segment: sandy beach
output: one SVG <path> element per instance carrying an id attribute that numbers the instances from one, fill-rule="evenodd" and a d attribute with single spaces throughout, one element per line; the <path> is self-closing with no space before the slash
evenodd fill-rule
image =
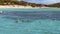
<path id="1" fill-rule="evenodd" d="M 35 7 L 27 6 L 15 5 L 0 5 L 0 8 L 50 8 L 48 7 Z"/>
<path id="2" fill-rule="evenodd" d="M 14 5 L 0 5 L 0 8 L 33 8 L 30 6 L 26 6 Z"/>

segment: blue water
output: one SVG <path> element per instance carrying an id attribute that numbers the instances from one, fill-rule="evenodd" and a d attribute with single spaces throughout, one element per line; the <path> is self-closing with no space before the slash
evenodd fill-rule
<path id="1" fill-rule="evenodd" d="M 0 34 L 60 34 L 60 7 L 59 9 L 55 8 L 41 9 L 22 9 L 10 8 L 12 9 L 8 8 L 10 9 L 0 9 L 0 11 L 3 11 L 3 13 L 0 13 Z"/>

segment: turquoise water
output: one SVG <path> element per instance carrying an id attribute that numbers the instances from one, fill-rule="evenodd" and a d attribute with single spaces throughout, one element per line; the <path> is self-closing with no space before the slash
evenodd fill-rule
<path id="1" fill-rule="evenodd" d="M 12 8 L 11 9 L 0 9 L 0 11 L 3 11 L 4 13 L 0 14 L 0 34 L 60 34 L 60 17 L 59 16 L 60 16 L 59 12 L 60 13 L 60 9 L 57 9 L 57 8 L 48 8 L 48 9 L 15 9 L 15 8 L 12 9 Z M 24 12 L 22 13 L 23 15 L 21 15 L 21 12 Z M 42 17 L 40 18 L 40 14 Z M 28 14 L 30 13 L 30 15 L 27 15 Z M 38 15 L 39 17 L 36 17 Z M 48 17 L 45 16 L 48 15 Z M 54 18 L 54 15 L 55 15 L 55 18 Z M 44 15 L 45 13 L 46 15 Z M 32 18 L 31 16 L 33 16 Z M 51 16 L 51 18 L 49 16 Z M 39 13 L 42 13 L 42 14 Z M 43 16 L 42 16 L 43 13 Z M 12 13 L 10 14 L 10 13 Z M 56 14 L 58 14 L 56 15 Z M 12 14 L 13 13 L 13 14 Z M 33 13 L 34 13 L 34 14 Z M 26 15 L 27 15 L 27 16 Z M 34 16 L 35 15 L 35 16 Z M 52 16 L 51 15 L 52 15 Z M 58 15 L 58 16 L 57 15 Z M 53 17 L 52 17 L 53 16 Z M 57 16 L 57 17 L 56 16 Z M 24 19 L 23 18 L 24 18 Z M 53 18 L 54 18 L 54 19 Z M 55 18 L 56 18 L 56 19 Z M 20 19 L 21 19 L 21 20 Z M 23 19 L 23 20 L 22 19 Z M 29 20 L 30 19 L 30 20 Z M 27 21 L 28 20 L 28 21 Z"/>

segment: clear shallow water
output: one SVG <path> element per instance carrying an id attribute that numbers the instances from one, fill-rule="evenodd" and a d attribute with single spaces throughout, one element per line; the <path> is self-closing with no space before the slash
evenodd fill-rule
<path id="1" fill-rule="evenodd" d="M 24 10 L 23 9 L 0 9 L 1 11 L 3 11 L 4 13 L 0 14 L 0 34 L 60 34 L 60 14 L 59 13 L 60 13 L 60 9 L 54 8 L 51 9 L 50 7 L 49 9 L 24 9 Z M 58 16 L 56 17 L 56 16 Z M 19 20 L 19 21 L 18 20 Z M 17 22 L 18 21 L 18 22 Z"/>

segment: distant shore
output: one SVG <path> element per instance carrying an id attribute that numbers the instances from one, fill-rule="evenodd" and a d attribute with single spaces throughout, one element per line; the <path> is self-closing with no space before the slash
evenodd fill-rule
<path id="1" fill-rule="evenodd" d="M 35 7 L 27 6 L 15 5 L 0 5 L 0 8 L 50 8 L 48 7 Z"/>

